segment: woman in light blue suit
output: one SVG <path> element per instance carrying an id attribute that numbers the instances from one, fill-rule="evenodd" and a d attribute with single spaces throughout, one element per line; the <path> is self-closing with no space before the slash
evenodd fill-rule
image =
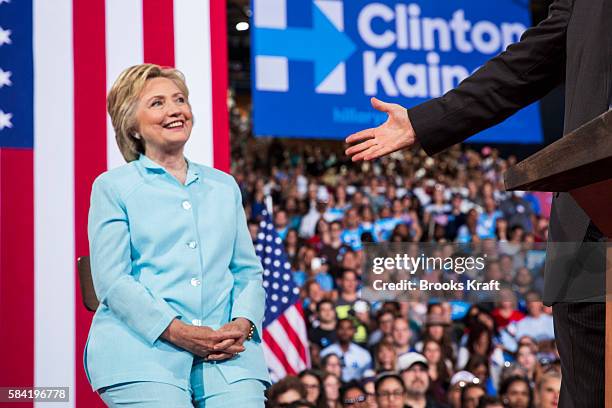
<path id="1" fill-rule="evenodd" d="M 255 253 L 247 226 L 239 189 L 232 176 L 190 161 L 183 156 L 183 148 L 189 138 L 193 122 L 186 84 L 180 72 L 150 64 L 130 67 L 120 75 L 108 95 L 108 108 L 120 150 L 128 164 L 101 174 L 93 183 L 88 228 L 93 281 L 100 305 L 94 316 L 85 352 L 85 369 L 93 388 L 109 406 L 162 407 L 206 407 L 264 407 L 264 388 L 270 383 L 260 341 L 265 303 L 261 265 Z"/>

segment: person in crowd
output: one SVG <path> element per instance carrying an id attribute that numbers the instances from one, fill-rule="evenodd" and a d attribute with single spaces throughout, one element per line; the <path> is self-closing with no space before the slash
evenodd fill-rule
<path id="1" fill-rule="evenodd" d="M 339 291 L 336 303 L 336 310 L 339 318 L 344 318 L 348 317 L 349 312 L 352 308 L 354 304 L 359 298 L 358 288 L 359 286 L 359 277 L 356 271 L 348 269 L 342 271 L 338 281 Z"/>
<path id="2" fill-rule="evenodd" d="M 392 371 L 395 371 L 396 367 L 397 356 L 395 348 L 392 342 L 384 341 L 380 341 L 375 347 L 374 355 L 374 359 L 375 363 L 374 368 L 377 373 Z"/>
<path id="3" fill-rule="evenodd" d="M 305 242 L 318 252 L 324 245 L 328 245 L 331 241 L 331 237 L 330 226 L 328 222 L 321 216 L 316 223 L 314 231 L 314 235 L 310 236 Z"/>
<path id="4" fill-rule="evenodd" d="M 341 241 L 345 244 L 351 247 L 352 251 L 358 251 L 362 249 L 362 245 L 361 236 L 363 232 L 362 228 L 360 226 L 360 219 L 359 212 L 357 208 L 352 207 L 347 210 L 346 215 L 344 219 L 344 228 L 341 234 Z"/>
<path id="5" fill-rule="evenodd" d="M 395 316 L 392 311 L 386 309 L 382 309 L 377 312 L 376 322 L 377 328 L 369 335 L 368 344 L 371 347 L 382 341 L 388 341 L 393 342 L 392 333 Z"/>
<path id="6" fill-rule="evenodd" d="M 372 367 L 372 359 L 368 351 L 354 343 L 352 340 L 355 333 L 355 327 L 354 322 L 350 319 L 339 319 L 337 326 L 337 342 L 327 347 L 320 352 L 322 358 L 329 354 L 335 354 L 339 356 L 342 362 L 342 381 L 347 382 L 356 379 L 360 379 L 364 371 Z"/>
<path id="7" fill-rule="evenodd" d="M 342 378 L 342 362 L 338 354 L 331 353 L 324 356 L 320 359 L 321 363 L 320 364 L 323 370 L 332 374 L 339 378 Z"/>
<path id="8" fill-rule="evenodd" d="M 490 396 L 486 395 L 485 395 L 480 398 L 477 408 L 505 408 L 501 400 L 497 397 Z"/>
<path id="9" fill-rule="evenodd" d="M 538 293 L 533 290 L 526 295 L 527 310 L 528 314 L 525 318 L 516 323 L 516 329 L 515 333 L 516 339 L 526 335 L 532 337 L 538 342 L 540 342 L 555 339 L 555 334 L 553 324 L 553 319 L 551 315 L 544 312 L 544 306 Z"/>
<path id="10" fill-rule="evenodd" d="M 303 290 L 304 294 L 303 301 L 304 313 L 309 322 L 314 322 L 317 316 L 316 310 L 318 303 L 326 299 L 326 295 L 329 295 L 324 291 L 323 291 L 320 285 L 317 281 L 313 279 L 309 279 L 304 283 Z"/>
<path id="11" fill-rule="evenodd" d="M 341 236 L 342 232 L 342 223 L 336 220 L 330 223 L 330 242 L 326 244 L 323 244 L 319 252 L 322 256 L 326 258 L 332 269 L 337 268 L 341 265 L 345 253 L 351 249 L 351 247 L 342 242 Z"/>
<path id="12" fill-rule="evenodd" d="M 440 224 L 445 224 L 447 221 L 445 215 L 446 214 L 451 211 L 452 207 L 448 202 L 445 196 L 445 187 L 441 184 L 436 184 L 433 189 L 432 201 L 424 207 L 423 221 L 426 228 L 431 231 L 433 226 L 437 223 Z"/>
<path id="13" fill-rule="evenodd" d="M 365 390 L 361 384 L 361 383 L 355 380 L 351 380 L 340 388 L 340 398 L 342 402 L 342 408 L 368 408 L 367 396 Z"/>
<path id="14" fill-rule="evenodd" d="M 307 391 L 303 384 L 297 376 L 287 376 L 282 379 L 271 386 L 266 393 L 267 399 L 266 406 L 272 408 L 283 406 L 289 406 L 289 404 L 295 403 L 301 400 L 306 400 L 307 396 Z"/>
<path id="15" fill-rule="evenodd" d="M 326 398 L 327 408 L 339 408 L 341 407 L 339 390 L 340 392 L 341 381 L 339 376 L 331 372 L 327 371 L 322 375 L 324 389 Z"/>
<path id="16" fill-rule="evenodd" d="M 377 378 L 375 383 L 376 403 L 379 408 L 406 408 L 405 401 L 407 394 L 406 386 L 400 376 L 391 372 L 383 373 Z"/>
<path id="17" fill-rule="evenodd" d="M 379 408 L 376 398 L 375 383 L 377 378 L 374 371 L 370 372 L 372 373 L 366 372 L 366 373 L 361 381 L 363 387 L 366 392 L 367 398 L 368 408 Z"/>
<path id="18" fill-rule="evenodd" d="M 435 313 L 430 312 L 432 308 L 430 305 L 426 319 L 424 331 L 422 335 L 422 340 L 415 344 L 415 350 L 419 352 L 423 352 L 423 343 L 429 340 L 433 340 L 439 344 L 441 349 L 441 359 L 452 368 L 452 363 L 455 359 L 455 350 L 450 335 L 449 329 L 450 323 L 450 319 L 443 313 L 441 307 L 439 312 Z"/>
<path id="19" fill-rule="evenodd" d="M 376 237 L 375 236 L 374 225 L 375 220 L 375 216 L 374 212 L 371 207 L 372 206 L 366 205 L 362 205 L 360 210 L 361 220 L 359 227 L 361 230 L 361 240 L 363 243 L 363 234 L 369 233 L 372 238 Z"/>
<path id="20" fill-rule="evenodd" d="M 509 408 L 532 408 L 533 404 L 533 391 L 527 378 L 519 376 L 511 376 L 503 381 L 500 385 L 499 394 L 505 406 Z"/>
<path id="21" fill-rule="evenodd" d="M 396 317 L 393 322 L 392 335 L 393 342 L 396 349 L 396 354 L 400 356 L 410 351 L 410 342 L 412 333 L 407 320 L 402 317 Z"/>
<path id="22" fill-rule="evenodd" d="M 468 383 L 462 388 L 461 393 L 461 408 L 477 408 L 479 404 L 481 398 L 486 395 L 486 391 L 481 383 Z"/>
<path id="23" fill-rule="evenodd" d="M 92 277 L 99 305 L 92 322 L 85 350 L 84 368 L 92 387 L 107 405 L 114 406 L 125 400 L 162 406 L 191 407 L 193 399 L 197 406 L 221 407 L 230 404 L 263 407 L 265 390 L 270 381 L 261 345 L 262 325 L 265 308 L 265 293 L 262 283 L 263 269 L 254 249 L 243 206 L 240 188 L 230 175 L 186 159 L 184 149 L 193 128 L 193 117 L 185 78 L 178 70 L 153 64 L 139 64 L 126 69 L 118 77 L 108 94 L 107 105 L 119 149 L 127 164 L 107 171 L 97 177 L 92 187 L 88 224 Z M 203 253 L 215 262 L 202 263 Z"/>
<path id="24" fill-rule="evenodd" d="M 286 211 L 281 209 L 281 210 L 274 212 L 274 224 L 275 230 L 279 237 L 284 241 L 289 230 L 289 221 L 288 216 Z"/>
<path id="25" fill-rule="evenodd" d="M 461 397 L 463 388 L 472 383 L 476 384 L 480 383 L 479 379 L 471 373 L 467 371 L 457 371 L 451 378 L 447 394 L 447 399 L 449 404 L 451 408 L 462 408 L 462 404 Z"/>
<path id="26" fill-rule="evenodd" d="M 313 404 L 315 408 L 327 408 L 327 399 L 321 374 L 315 370 L 307 369 L 300 372 L 298 376 L 303 385 L 306 390 L 306 400 Z"/>
<path id="27" fill-rule="evenodd" d="M 534 280 L 533 276 L 531 272 L 528 268 L 524 267 L 519 267 L 516 272 L 513 284 L 514 291 L 522 298 L 526 298 L 526 296 L 530 291 L 534 290 Z"/>
<path id="28" fill-rule="evenodd" d="M 305 239 L 309 239 L 315 235 L 316 230 L 319 226 L 318 221 L 323 218 L 323 214 L 325 213 L 329 199 L 327 192 L 323 193 L 316 192 L 316 201 L 310 208 L 307 214 L 302 218 L 299 230 L 300 236 Z"/>
<path id="29" fill-rule="evenodd" d="M 536 355 L 536 349 L 532 346 L 526 344 L 518 346 L 516 354 L 516 361 L 520 367 L 525 370 L 526 377 L 530 380 L 531 384 L 534 384 L 540 370 L 539 364 Z"/>
<path id="30" fill-rule="evenodd" d="M 446 214 L 446 219 L 445 236 L 448 241 L 451 242 L 455 241 L 460 227 L 465 224 L 466 220 L 466 213 L 464 212 L 463 199 L 462 195 L 459 193 L 454 193 L 452 196 L 451 205 L 451 209 Z"/>
<path id="31" fill-rule="evenodd" d="M 487 316 L 487 319 L 491 319 L 491 325 L 484 323 L 480 320 L 475 321 L 471 327 L 468 335 L 466 347 L 460 349 L 458 361 L 458 367 L 462 367 L 474 373 L 478 372 L 481 380 L 487 388 L 487 391 L 493 392 L 497 387 L 500 372 L 505 363 L 505 359 L 503 351 L 500 345 L 496 345 L 493 341 L 492 324 L 492 318 L 487 313 L 480 313 L 479 316 Z M 463 366 L 461 364 L 468 355 L 469 357 Z M 485 372 L 487 377 L 482 377 Z"/>
<path id="32" fill-rule="evenodd" d="M 496 219 L 495 232 L 495 237 L 499 243 L 507 243 L 509 240 L 508 223 L 506 219 L 502 217 Z"/>
<path id="33" fill-rule="evenodd" d="M 510 197 L 500 203 L 500 209 L 505 219 L 507 219 L 510 226 L 520 226 L 525 231 L 531 232 L 536 219 L 533 209 L 530 203 L 523 198 L 524 192 L 514 191 Z"/>
<path id="34" fill-rule="evenodd" d="M 496 203 L 493 197 L 487 197 L 484 201 L 484 211 L 479 215 L 477 223 L 477 233 L 480 239 L 495 239 L 495 234 L 496 220 L 502 217 L 502 213 L 497 209 Z"/>
<path id="35" fill-rule="evenodd" d="M 338 341 L 336 336 L 337 318 L 334 301 L 324 299 L 316 304 L 317 318 L 317 324 L 312 324 L 308 333 L 309 342 L 310 341 L 318 345 L 322 349 Z"/>
<path id="36" fill-rule="evenodd" d="M 425 356 L 428 362 L 428 372 L 430 380 L 430 384 L 428 392 L 437 402 L 444 404 L 448 402 L 446 392 L 448 388 L 452 369 L 442 357 L 441 347 L 439 343 L 432 339 L 424 341 L 422 354 Z"/>
<path id="37" fill-rule="evenodd" d="M 561 384 L 561 375 L 555 371 L 551 371 L 542 375 L 537 382 L 535 390 L 535 408 L 555 408 L 559 405 L 559 400 Z"/>
<path id="38" fill-rule="evenodd" d="M 296 229 L 292 228 L 287 230 L 287 233 L 284 241 L 285 247 L 285 251 L 287 255 L 287 259 L 291 265 L 296 265 L 297 263 L 300 248 L 304 245 Z"/>
<path id="39" fill-rule="evenodd" d="M 492 316 L 495 321 L 496 327 L 501 330 L 507 327 L 511 323 L 517 322 L 523 319 L 525 315 L 517 309 L 517 303 L 516 296 L 512 290 L 508 288 L 504 288 L 500 292 L 499 300 L 496 307 L 491 313 Z M 490 263 L 488 268 L 494 268 L 497 272 L 499 269 L 499 263 Z M 499 273 L 499 279 L 501 279 L 501 273 Z"/>
<path id="40" fill-rule="evenodd" d="M 334 279 L 330 272 L 330 266 L 325 257 L 312 257 L 310 264 L 310 277 L 314 279 L 320 286 L 322 290 L 326 293 L 326 296 L 330 297 L 334 297 L 333 291 L 334 289 Z"/>
<path id="41" fill-rule="evenodd" d="M 493 378 L 491 374 L 491 365 L 488 358 L 480 354 L 473 354 L 465 365 L 464 369 L 474 374 L 479 381 L 478 383 L 482 385 L 488 393 L 495 394 L 496 390 L 496 384 L 499 380 L 499 377 Z"/>
<path id="42" fill-rule="evenodd" d="M 473 208 L 467 212 L 465 223 L 459 227 L 456 238 L 456 242 L 460 243 L 464 243 L 477 242 L 479 241 L 478 230 L 477 232 L 479 214 L 477 209 Z"/>
<path id="43" fill-rule="evenodd" d="M 414 352 L 409 352 L 398 357 L 398 370 L 406 389 L 406 402 L 410 407 L 417 408 L 441 408 L 444 407 L 426 395 L 429 388 L 428 363 L 427 359 L 421 354 Z"/>
<path id="44" fill-rule="evenodd" d="M 394 230 L 400 221 L 394 218 L 392 214 L 391 210 L 388 205 L 384 205 L 386 206 L 380 208 L 378 218 L 374 223 L 374 230 L 377 243 L 378 242 L 389 241 Z"/>

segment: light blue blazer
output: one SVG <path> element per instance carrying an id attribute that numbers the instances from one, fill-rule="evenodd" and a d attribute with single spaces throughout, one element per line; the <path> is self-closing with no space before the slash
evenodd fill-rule
<path id="1" fill-rule="evenodd" d="M 92 322 L 84 355 L 85 370 L 93 390 L 123 382 L 142 381 L 164 382 L 190 390 L 189 381 L 194 355 L 158 337 L 176 316 L 188 324 L 209 326 L 216 329 L 237 317 L 245 317 L 255 324 L 256 330 L 253 340 L 245 342 L 246 350 L 237 357 L 217 364 L 228 383 L 249 377 L 270 382 L 261 345 L 262 323 L 265 305 L 265 292 L 262 285 L 262 266 L 255 253 L 242 206 L 240 190 L 232 177 L 220 171 L 188 161 L 187 179 L 184 186 L 162 167 L 142 154 L 139 159 L 100 175 L 93 184 L 88 226 L 92 274 L 96 293 L 100 303 Z"/>

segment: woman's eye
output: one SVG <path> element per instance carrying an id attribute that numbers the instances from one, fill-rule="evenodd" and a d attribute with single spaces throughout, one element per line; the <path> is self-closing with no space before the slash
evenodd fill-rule
<path id="1" fill-rule="evenodd" d="M 159 100 L 155 100 L 151 103 L 151 107 L 155 107 L 163 105 L 161 104 L 163 103 Z"/>
<path id="2" fill-rule="evenodd" d="M 185 98 L 183 97 L 178 97 L 177 100 L 177 102 L 181 103 L 185 103 Z"/>

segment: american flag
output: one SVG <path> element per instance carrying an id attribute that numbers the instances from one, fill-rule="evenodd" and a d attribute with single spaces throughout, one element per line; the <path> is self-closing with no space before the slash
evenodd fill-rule
<path id="1" fill-rule="evenodd" d="M 277 381 L 288 375 L 292 375 L 310 367 L 310 359 L 306 327 L 298 287 L 293 280 L 291 269 L 281 238 L 275 230 L 269 214 L 264 210 L 263 219 L 260 223 L 255 248 L 264 268 L 264 280 L 263 284 L 266 291 L 266 309 L 263 327 L 263 339 L 264 351 L 272 380 Z"/>
<path id="2" fill-rule="evenodd" d="M 196 123 L 185 153 L 190 159 L 229 171 L 229 142 L 227 108 L 226 1 L 219 0 L 0 0 L 0 379 L 1 386 L 70 386 L 70 402 L 53 404 L 57 407 L 94 407 L 103 405 L 88 383 L 83 368 L 83 351 L 93 314 L 83 308 L 77 278 L 76 257 L 89 254 L 86 227 L 91 185 L 96 176 L 108 169 L 123 164 L 106 111 L 105 102 L 107 92 L 119 73 L 128 66 L 145 62 L 178 67 L 186 76 Z"/>

